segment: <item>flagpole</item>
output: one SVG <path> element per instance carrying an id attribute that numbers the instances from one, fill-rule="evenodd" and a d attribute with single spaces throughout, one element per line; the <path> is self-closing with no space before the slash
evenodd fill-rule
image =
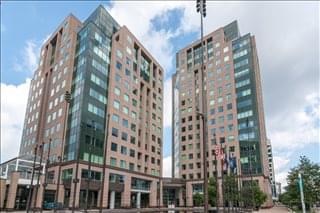
<path id="1" fill-rule="evenodd" d="M 221 159 L 221 171 L 222 187 L 222 195 L 221 193 L 222 198 L 221 196 L 222 202 L 223 212 L 225 212 L 225 209 L 224 196 L 225 198 L 224 193 L 224 174 L 223 163 L 224 165 L 223 157 Z M 223 150 L 223 149 L 221 141 L 220 142 L 220 146 L 221 146 L 220 150 L 221 150 L 223 156 Z"/>

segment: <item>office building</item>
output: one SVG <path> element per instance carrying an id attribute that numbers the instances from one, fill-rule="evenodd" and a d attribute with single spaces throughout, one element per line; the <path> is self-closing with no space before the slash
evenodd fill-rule
<path id="1" fill-rule="evenodd" d="M 193 193 L 202 192 L 203 175 L 210 177 L 218 177 L 219 183 L 220 205 L 225 201 L 221 201 L 222 187 L 221 182 L 222 174 L 236 174 L 243 186 L 250 183 L 251 177 L 268 196 L 265 206 L 271 206 L 271 190 L 269 178 L 269 170 L 267 152 L 267 140 L 265 126 L 260 73 L 255 37 L 250 34 L 240 35 L 237 20 L 204 36 L 203 42 L 204 68 L 204 82 L 202 82 L 201 61 L 202 50 L 200 40 L 196 41 L 177 52 L 176 57 L 176 72 L 173 76 L 173 102 L 172 135 L 173 139 L 172 150 L 172 177 L 186 179 L 186 206 L 193 206 Z M 203 174 L 203 136 L 207 139 L 207 162 L 208 174 Z M 218 147 L 223 149 L 224 163 L 215 157 L 215 151 Z M 199 112 L 206 114 L 207 122 L 203 127 Z M 202 100 L 202 87 L 203 83 L 205 96 Z M 205 113 L 200 111 L 204 102 Z M 207 134 L 202 135 L 202 127 Z"/>
<path id="2" fill-rule="evenodd" d="M 163 76 L 164 70 L 156 60 L 128 29 L 126 26 L 120 26 L 103 7 L 99 6 L 83 23 L 70 14 L 42 46 L 38 67 L 35 72 L 31 83 L 20 149 L 20 157 L 1 164 L 2 189 L 1 208 L 12 209 L 26 209 L 34 151 L 37 146 L 36 168 L 45 162 L 45 167 L 41 167 L 41 175 L 34 178 L 31 208 L 40 208 L 43 203 L 51 203 L 57 201 L 65 208 L 95 208 L 101 206 L 105 208 L 137 208 L 159 206 L 162 202 L 161 178 L 162 170 Z"/>

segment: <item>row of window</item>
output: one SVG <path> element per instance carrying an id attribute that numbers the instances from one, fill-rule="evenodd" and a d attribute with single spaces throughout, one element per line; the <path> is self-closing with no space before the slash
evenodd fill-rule
<path id="1" fill-rule="evenodd" d="M 128 162 L 124 160 L 120 160 L 118 166 L 118 159 L 113 157 L 111 157 L 110 160 L 110 165 L 113 166 L 117 167 L 119 166 L 120 168 L 127 169 L 131 171 L 137 171 L 141 172 L 141 165 L 137 165 L 137 168 L 134 163 Z M 159 176 L 160 173 L 159 170 L 151 169 L 151 173 L 152 175 Z M 145 174 L 146 173 L 148 168 L 146 166 L 145 170 Z"/>

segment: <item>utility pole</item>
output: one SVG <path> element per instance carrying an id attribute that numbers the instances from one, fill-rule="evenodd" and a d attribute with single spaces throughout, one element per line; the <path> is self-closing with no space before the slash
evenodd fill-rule
<path id="1" fill-rule="evenodd" d="M 207 166 L 207 144 L 206 140 L 207 136 L 206 131 L 207 126 L 206 103 L 206 96 L 204 78 L 204 66 L 203 49 L 204 51 L 203 44 L 203 18 L 206 17 L 206 0 L 197 0 L 196 5 L 197 12 L 201 13 L 200 14 L 201 30 L 201 44 L 200 48 L 201 64 L 201 72 L 202 94 L 202 112 L 198 113 L 202 118 L 202 132 L 203 138 L 202 136 L 203 142 L 202 141 L 203 149 L 203 176 L 204 184 L 203 182 L 204 200 L 204 213 L 208 213 L 208 187 Z"/>
<path id="2" fill-rule="evenodd" d="M 301 200 L 302 208 L 303 213 L 306 213 L 304 198 L 303 185 L 302 177 L 300 171 L 298 175 L 299 181 L 299 187 Z"/>

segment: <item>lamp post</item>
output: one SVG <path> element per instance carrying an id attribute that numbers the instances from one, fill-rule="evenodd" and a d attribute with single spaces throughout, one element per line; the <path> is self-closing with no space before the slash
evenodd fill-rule
<path id="1" fill-rule="evenodd" d="M 92 126 L 91 124 L 92 132 L 92 138 L 91 142 L 89 146 L 89 151 L 88 168 L 88 175 L 87 180 L 86 195 L 86 199 L 85 212 L 87 212 L 88 207 L 89 191 L 90 184 L 91 178 L 91 162 L 92 150 L 92 146 L 94 146 L 95 140 L 95 122 L 96 121 L 92 120 Z"/>
<path id="2" fill-rule="evenodd" d="M 249 124 L 249 120 L 247 117 L 246 122 L 247 128 L 248 130 L 246 131 L 248 131 L 247 135 L 249 144 L 248 146 L 249 158 L 249 171 L 250 179 L 251 195 L 251 203 L 249 204 L 252 204 L 252 208 L 254 208 L 255 204 L 254 198 L 253 183 L 252 166 L 252 152 L 251 154 L 252 147 L 250 143 L 250 139 Z"/>
<path id="3" fill-rule="evenodd" d="M 61 171 L 61 166 L 64 147 L 65 138 L 66 126 L 68 115 L 68 106 L 71 101 L 71 95 L 68 90 L 67 92 L 66 90 L 64 98 L 66 103 L 65 106 L 65 107 L 64 126 L 63 131 L 61 150 L 60 156 L 58 156 L 59 166 L 58 172 L 58 176 L 56 190 L 55 199 L 55 203 L 58 203 L 59 191 L 60 187 Z M 54 208 L 54 212 L 56 212 L 56 208 Z"/>
<path id="4" fill-rule="evenodd" d="M 34 149 L 34 157 L 32 169 L 31 181 L 30 184 L 28 196 L 27 205 L 26 212 L 29 213 L 30 208 L 31 204 L 31 199 L 33 192 L 33 184 L 35 169 L 36 160 L 38 147 L 38 145 L 37 143 Z"/>
<path id="5" fill-rule="evenodd" d="M 50 158 L 51 144 L 52 140 L 50 137 L 48 147 L 47 159 L 45 167 L 45 173 L 43 186 L 42 199 L 41 209 L 40 212 L 42 213 L 44 201 L 46 187 L 47 185 L 47 176 L 48 166 L 50 162 L 49 156 Z"/>
<path id="6" fill-rule="evenodd" d="M 110 114 L 108 114 L 107 117 L 107 124 L 105 130 L 106 134 L 105 132 L 104 150 L 103 163 L 102 167 L 103 165 L 102 184 L 101 190 L 100 201 L 99 212 L 102 213 L 103 205 L 104 188 L 105 180 L 105 176 L 106 170 L 105 166 L 106 162 L 107 146 L 107 144 L 109 136 L 109 126 Z"/>
<path id="7" fill-rule="evenodd" d="M 39 184 L 40 180 L 40 176 L 42 172 L 42 164 L 43 156 L 44 146 L 44 142 L 42 142 L 42 144 L 40 146 L 41 150 L 40 159 L 39 168 L 37 169 L 39 169 L 37 178 L 37 182 L 35 192 L 34 207 L 35 209 L 36 207 L 38 192 Z"/>
<path id="8" fill-rule="evenodd" d="M 198 13 L 200 13 L 201 31 L 201 45 L 200 49 L 201 59 L 201 73 L 202 93 L 202 113 L 197 113 L 201 116 L 203 125 L 202 124 L 203 143 L 202 141 L 203 147 L 203 157 L 202 155 L 203 161 L 203 176 L 204 184 L 203 182 L 204 200 L 204 213 L 208 213 L 208 187 L 207 166 L 207 159 L 206 161 L 207 153 L 207 145 L 206 141 L 207 137 L 206 131 L 207 125 L 206 110 L 206 103 L 205 99 L 206 97 L 204 81 L 204 68 L 203 47 L 203 18 L 206 17 L 206 0 L 197 0 L 196 3 L 196 8 Z"/>
<path id="9" fill-rule="evenodd" d="M 218 175 L 218 164 L 217 166 L 218 162 L 217 163 L 218 159 L 218 152 L 217 154 L 215 150 L 214 154 L 215 152 L 215 169 L 216 175 L 215 173 L 216 178 L 215 176 L 216 180 L 216 212 L 218 213 L 219 211 L 219 204 L 218 206 L 219 200 L 219 190 Z M 216 134 L 214 132 L 213 136 L 214 144 L 218 143 L 217 142 L 216 138 Z"/>

